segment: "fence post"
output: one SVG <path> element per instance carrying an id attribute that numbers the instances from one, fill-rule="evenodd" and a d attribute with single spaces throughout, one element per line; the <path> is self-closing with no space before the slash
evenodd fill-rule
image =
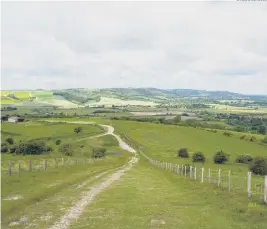
<path id="1" fill-rule="evenodd" d="M 48 169 L 47 168 L 47 162 L 45 158 L 44 160 L 44 170 Z"/>
<path id="2" fill-rule="evenodd" d="M 194 175 L 195 180 L 197 180 L 197 168 L 195 166 Z"/>
<path id="3" fill-rule="evenodd" d="M 210 184 L 211 181 L 211 169 L 209 167 L 208 172 L 208 180 Z"/>
<path id="4" fill-rule="evenodd" d="M 205 182 L 204 181 L 204 168 L 202 166 L 201 171 L 201 183 Z"/>
<path id="5" fill-rule="evenodd" d="M 32 169 L 32 162 L 33 161 L 29 160 L 29 170 L 31 173 Z"/>
<path id="6" fill-rule="evenodd" d="M 229 171 L 228 174 L 228 183 L 229 193 L 231 188 L 230 177 L 231 175 L 231 171 Z"/>
<path id="7" fill-rule="evenodd" d="M 221 179 L 221 169 L 218 169 L 218 187 L 220 187 Z"/>
<path id="8" fill-rule="evenodd" d="M 186 167 L 187 168 L 185 165 L 185 178 L 187 175 Z"/>
<path id="9" fill-rule="evenodd" d="M 184 167 L 184 165 L 182 165 L 182 168 L 181 175 L 183 175 Z"/>
<path id="10" fill-rule="evenodd" d="M 178 174 L 180 174 L 180 167 L 178 163 Z"/>
<path id="11" fill-rule="evenodd" d="M 265 176 L 264 183 L 264 203 L 267 204 L 267 176 Z"/>
<path id="12" fill-rule="evenodd" d="M 192 177 L 192 166 L 190 166 L 190 180 Z"/>
<path id="13" fill-rule="evenodd" d="M 12 172 L 11 163 L 10 159 L 8 162 L 8 175 L 11 176 Z"/>
<path id="14" fill-rule="evenodd" d="M 18 162 L 18 173 L 20 174 L 21 167 L 20 164 L 20 159 Z"/>
<path id="15" fill-rule="evenodd" d="M 248 172 L 247 188 L 248 196 L 249 197 L 251 197 L 251 172 Z"/>

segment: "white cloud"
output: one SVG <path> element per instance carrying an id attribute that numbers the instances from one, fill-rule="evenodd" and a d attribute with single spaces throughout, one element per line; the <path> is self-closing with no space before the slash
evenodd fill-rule
<path id="1" fill-rule="evenodd" d="M 214 90 L 227 90 L 248 93 L 267 93 L 267 5 L 263 2 L 110 2 L 36 2 L 26 3 L 4 2 L 2 6 L 2 87 L 8 89 L 36 88 L 105 87 L 129 87 L 194 88 Z"/>

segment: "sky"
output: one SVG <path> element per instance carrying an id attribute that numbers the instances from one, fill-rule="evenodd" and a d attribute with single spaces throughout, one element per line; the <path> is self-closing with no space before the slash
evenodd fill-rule
<path id="1" fill-rule="evenodd" d="M 219 90 L 236 92 L 248 94 L 267 94 L 267 2 L 245 2 L 239 1 L 225 2 L 189 2 L 182 1 L 178 2 L 6 2 L 2 3 L 2 31 L 1 89 L 40 89 L 131 87 L 184 88 L 210 90 Z"/>

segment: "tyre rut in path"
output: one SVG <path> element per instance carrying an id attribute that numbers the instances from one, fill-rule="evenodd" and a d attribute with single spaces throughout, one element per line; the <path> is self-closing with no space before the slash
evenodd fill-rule
<path id="1" fill-rule="evenodd" d="M 60 220 L 50 227 L 47 229 L 68 229 L 74 220 L 77 220 L 79 217 L 83 212 L 87 206 L 91 204 L 98 194 L 99 194 L 107 188 L 114 182 L 120 179 L 120 177 L 124 175 L 124 173 L 131 169 L 134 164 L 138 161 L 138 159 L 136 155 L 136 151 L 132 148 L 119 137 L 118 135 L 114 134 L 114 128 L 110 126 L 104 125 L 100 125 L 103 127 L 107 128 L 107 134 L 113 135 L 118 141 L 121 148 L 130 152 L 134 154 L 133 155 L 131 159 L 127 164 L 123 166 L 118 170 L 114 173 L 107 177 L 104 181 L 99 184 L 94 185 L 91 189 L 83 194 L 80 200 L 76 202 L 76 204 L 72 207 L 70 209 L 67 213 L 60 218 Z M 87 123 L 82 123 L 85 124 Z"/>

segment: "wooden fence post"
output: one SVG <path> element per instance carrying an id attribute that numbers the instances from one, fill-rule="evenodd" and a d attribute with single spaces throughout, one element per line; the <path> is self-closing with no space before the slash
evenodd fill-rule
<path id="1" fill-rule="evenodd" d="M 190 166 L 190 180 L 192 177 L 192 166 Z"/>
<path id="2" fill-rule="evenodd" d="M 181 175 L 183 175 L 184 169 L 184 165 L 182 165 L 182 168 Z"/>
<path id="3" fill-rule="evenodd" d="M 218 169 L 218 187 L 220 187 L 221 179 L 221 169 Z"/>
<path id="4" fill-rule="evenodd" d="M 209 167 L 208 172 L 208 180 L 210 184 L 211 181 L 211 169 Z"/>
<path id="5" fill-rule="evenodd" d="M 187 175 L 186 167 L 187 168 L 185 165 L 185 178 Z"/>
<path id="6" fill-rule="evenodd" d="M 32 169 L 32 162 L 33 161 L 29 160 L 29 170 L 31 173 Z"/>
<path id="7" fill-rule="evenodd" d="M 251 197 L 251 172 L 248 172 L 247 186 L 248 197 Z"/>
<path id="8" fill-rule="evenodd" d="M 178 163 L 178 174 L 180 174 L 180 167 Z"/>
<path id="9" fill-rule="evenodd" d="M 267 204 L 267 176 L 265 176 L 264 183 L 264 203 Z"/>
<path id="10" fill-rule="evenodd" d="M 230 193 L 231 187 L 230 178 L 231 174 L 231 171 L 229 171 L 228 174 L 228 189 Z"/>
<path id="11" fill-rule="evenodd" d="M 12 172 L 11 163 L 10 159 L 8 162 L 8 175 L 11 176 Z"/>
<path id="12" fill-rule="evenodd" d="M 194 175 L 195 180 L 197 180 L 197 168 L 195 166 Z"/>
<path id="13" fill-rule="evenodd" d="M 204 181 L 204 168 L 202 166 L 201 173 L 201 183 L 205 182 Z"/>
<path id="14" fill-rule="evenodd" d="M 48 169 L 47 168 L 47 160 L 45 158 L 44 163 L 44 170 Z"/>
<path id="15" fill-rule="evenodd" d="M 18 162 L 18 173 L 20 174 L 21 167 L 20 164 L 20 159 Z"/>

